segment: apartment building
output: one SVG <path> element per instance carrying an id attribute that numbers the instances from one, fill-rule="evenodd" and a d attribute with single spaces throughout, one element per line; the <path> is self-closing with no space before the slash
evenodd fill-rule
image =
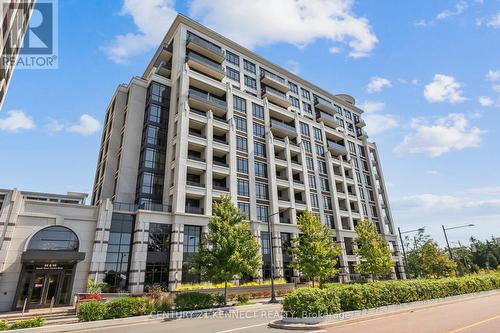
<path id="1" fill-rule="evenodd" d="M 376 144 L 368 141 L 361 109 L 357 106 L 353 97 L 343 94 L 333 94 L 264 59 L 232 41 L 179 14 L 141 77 L 134 77 L 129 84 L 119 86 L 107 109 L 91 204 L 98 205 L 108 198 L 115 204 L 110 229 L 119 229 L 119 225 L 127 221 L 126 233 L 134 235 L 130 243 L 130 261 L 126 264 L 118 262 L 121 254 L 113 253 L 103 245 L 101 262 L 95 262 L 91 272 L 105 277 L 117 273 L 128 278 L 116 280 L 131 290 L 142 290 L 145 285 L 160 283 L 171 289 L 181 283 L 197 281 L 197 277 L 189 272 L 188 258 L 196 251 L 211 214 L 213 201 L 222 195 L 229 195 L 237 206 L 246 214 L 254 234 L 259 240 L 264 264 L 260 276 L 263 280 L 270 277 L 270 246 L 275 248 L 275 275 L 296 282 L 299 274 L 291 269 L 287 248 L 292 238 L 298 235 L 297 216 L 307 209 L 318 215 L 334 232 L 343 251 L 340 260 L 340 281 L 355 279 L 354 228 L 361 219 L 371 220 L 393 249 L 394 261 L 393 278 L 405 277 Z M 151 246 L 151 238 L 162 240 L 161 245 Z M 269 215 L 272 221 L 272 230 L 267 229 Z"/>
<path id="2" fill-rule="evenodd" d="M 0 0 L 0 17 L 2 18 L 0 38 L 0 110 L 1 109 L 14 70 L 15 64 L 21 48 L 24 36 L 28 27 L 28 24 L 35 4 L 35 0 Z"/>

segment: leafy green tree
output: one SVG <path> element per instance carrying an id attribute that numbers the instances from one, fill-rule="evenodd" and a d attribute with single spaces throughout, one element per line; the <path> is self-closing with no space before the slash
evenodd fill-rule
<path id="1" fill-rule="evenodd" d="M 408 235 L 405 237 L 406 259 L 406 273 L 407 277 L 418 277 L 422 276 L 420 269 L 421 265 L 421 259 L 420 250 L 423 245 L 430 239 L 429 235 L 425 234 L 423 230 L 419 230 L 411 239 Z"/>
<path id="2" fill-rule="evenodd" d="M 457 265 L 457 271 L 460 276 L 473 273 L 477 273 L 479 271 L 479 267 L 473 261 L 473 253 L 470 248 L 463 246 L 454 248 L 452 250 L 455 261 Z"/>
<path id="3" fill-rule="evenodd" d="M 297 220 L 298 228 L 301 234 L 299 237 L 293 239 L 290 251 L 292 255 L 292 261 L 291 266 L 300 271 L 307 280 L 312 281 L 314 287 L 316 281 L 322 282 L 335 276 L 339 271 L 336 267 L 337 263 L 337 259 L 340 254 L 341 250 L 334 241 L 332 232 L 330 228 L 322 223 L 319 217 L 313 215 L 310 211 L 306 211 L 302 214 L 297 216 Z"/>
<path id="4" fill-rule="evenodd" d="M 478 240 L 474 238 L 471 238 L 471 247 L 473 254 L 473 262 L 481 268 L 484 269 L 495 269 L 496 266 L 491 266 L 496 263 L 500 263 L 500 244 L 498 244 L 494 238 L 491 239 L 484 242 Z"/>
<path id="5" fill-rule="evenodd" d="M 435 242 L 431 240 L 429 240 L 421 247 L 420 252 L 420 269 L 422 277 L 435 277 L 437 278 L 455 275 L 457 268 L 457 263 L 451 260 L 448 256 L 445 251 L 441 250 Z"/>
<path id="6" fill-rule="evenodd" d="M 384 240 L 377 230 L 374 224 L 366 220 L 361 220 L 355 228 L 357 235 L 354 241 L 358 247 L 354 253 L 361 257 L 361 263 L 355 266 L 358 272 L 368 275 L 373 279 L 375 274 L 389 274 L 394 264 L 392 258 L 391 251 L 386 240 Z"/>
<path id="7" fill-rule="evenodd" d="M 259 245 L 256 238 L 252 234 L 248 224 L 244 222 L 244 216 L 239 209 L 235 207 L 228 196 L 222 196 L 213 206 L 213 213 L 208 224 L 209 233 L 202 236 L 200 247 L 198 252 L 191 257 L 190 262 L 193 271 L 200 273 L 202 279 L 208 281 L 224 281 L 224 292 L 225 304 L 227 301 L 227 283 L 235 277 L 240 277 L 244 274 L 251 276 L 256 276 L 258 268 L 261 267 L 262 262 L 259 252 Z"/>

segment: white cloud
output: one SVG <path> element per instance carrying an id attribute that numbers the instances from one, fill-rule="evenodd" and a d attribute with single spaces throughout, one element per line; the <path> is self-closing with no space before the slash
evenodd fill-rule
<path id="1" fill-rule="evenodd" d="M 426 173 L 430 175 L 437 175 L 440 173 L 436 170 L 428 170 Z"/>
<path id="2" fill-rule="evenodd" d="M 458 151 L 467 148 L 480 146 L 482 140 L 482 136 L 486 132 L 478 128 L 469 126 L 468 121 L 463 114 L 458 114 L 452 113 L 444 117 L 438 118 L 434 123 L 430 124 L 420 119 L 412 119 L 411 126 L 414 131 L 410 134 L 405 136 L 403 142 L 394 149 L 394 152 L 398 154 L 424 154 L 433 157 L 437 157 L 452 151 Z"/>
<path id="3" fill-rule="evenodd" d="M 51 120 L 46 126 L 49 132 L 54 132 L 52 133 L 65 131 L 67 132 L 80 134 L 86 136 L 91 135 L 97 132 L 101 129 L 101 125 L 99 121 L 91 116 L 87 114 L 83 114 L 80 118 L 79 123 L 75 124 L 64 124 L 56 120 Z"/>
<path id="4" fill-rule="evenodd" d="M 479 102 L 481 106 L 492 106 L 494 103 L 493 99 L 487 96 L 481 96 L 479 97 L 478 98 L 478 102 Z"/>
<path id="5" fill-rule="evenodd" d="M 189 11 L 191 16 L 218 32 L 231 38 L 249 48 L 281 42 L 287 43 L 302 47 L 318 39 L 324 39 L 334 42 L 346 43 L 350 48 L 349 56 L 356 58 L 367 56 L 378 41 L 366 18 L 356 16 L 352 11 L 354 1 L 350 0 L 242 0 L 238 1 L 228 0 L 191 0 Z"/>
<path id="6" fill-rule="evenodd" d="M 385 109 L 385 104 L 382 102 L 366 101 L 359 107 L 366 112 L 366 115 L 364 116 L 367 126 L 366 130 L 371 134 L 376 135 L 398 126 L 399 124 L 397 119 L 393 115 L 387 114 L 381 114 L 377 112 L 381 111 Z"/>
<path id="7" fill-rule="evenodd" d="M 500 81 L 500 70 L 489 70 L 487 74 L 486 75 L 486 79 L 489 81 L 494 81 L 492 82 Z"/>
<path id="8" fill-rule="evenodd" d="M 398 206 L 418 210 L 432 211 L 453 210 L 459 210 L 484 207 L 500 207 L 500 199 L 496 199 L 494 198 L 481 200 L 476 197 L 467 197 L 462 194 L 444 195 L 439 195 L 427 193 L 426 194 L 414 195 L 402 197 L 394 200 Z"/>
<path id="9" fill-rule="evenodd" d="M 495 28 L 500 28 L 500 12 L 498 13 L 487 20 L 486 24 L 488 27 Z"/>
<path id="10" fill-rule="evenodd" d="M 32 118 L 24 113 L 23 111 L 19 110 L 13 110 L 7 112 L 7 117 L 0 118 L 0 130 L 6 131 L 8 132 L 15 133 L 21 130 L 29 130 L 35 128 L 35 124 Z"/>
<path id="11" fill-rule="evenodd" d="M 391 87 L 392 85 L 389 79 L 377 76 L 374 77 L 372 77 L 366 88 L 367 92 L 369 93 L 380 92 L 386 87 Z"/>
<path id="12" fill-rule="evenodd" d="M 342 52 L 342 49 L 339 47 L 330 47 L 329 50 L 329 52 L 333 54 L 337 54 Z"/>
<path id="13" fill-rule="evenodd" d="M 425 86 L 424 95 L 427 101 L 431 103 L 447 102 L 454 103 L 461 103 L 467 99 L 462 95 L 461 85 L 454 77 L 442 74 L 435 74 L 432 82 Z"/>
<path id="14" fill-rule="evenodd" d="M 131 15 L 138 31 L 137 33 L 130 32 L 126 34 L 116 36 L 114 40 L 108 45 L 104 47 L 104 50 L 112 61 L 119 63 L 125 63 L 132 57 L 147 51 L 159 45 L 167 30 L 173 21 L 177 13 L 174 7 L 176 1 L 172 0 L 150 0 L 146 1 L 140 0 L 124 0 L 123 6 L 120 15 Z"/>
<path id="15" fill-rule="evenodd" d="M 455 5 L 454 9 L 448 9 L 441 12 L 436 15 L 433 19 L 427 20 L 423 19 L 416 22 L 414 25 L 418 27 L 426 27 L 434 25 L 437 21 L 442 21 L 449 18 L 449 17 L 461 15 L 468 7 L 467 3 L 464 1 L 460 1 Z"/>

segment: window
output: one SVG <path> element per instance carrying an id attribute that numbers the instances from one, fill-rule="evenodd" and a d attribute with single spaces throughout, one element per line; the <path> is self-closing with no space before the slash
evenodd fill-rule
<path id="1" fill-rule="evenodd" d="M 292 96 L 289 96 L 290 101 L 292 105 L 293 106 L 297 108 L 300 108 L 300 103 L 299 99 Z"/>
<path id="2" fill-rule="evenodd" d="M 146 168 L 153 169 L 157 169 L 162 168 L 165 159 L 164 154 L 160 153 L 158 150 L 151 148 L 147 148 L 142 152 L 141 153 L 141 159 L 143 162 L 143 167 Z"/>
<path id="3" fill-rule="evenodd" d="M 324 191 L 330 191 L 329 182 L 327 178 L 325 178 L 321 177 L 320 180 L 321 186 L 321 190 Z"/>
<path id="4" fill-rule="evenodd" d="M 244 69 L 249 72 L 255 74 L 256 72 L 256 68 L 255 64 L 245 59 L 244 60 Z"/>
<path id="5" fill-rule="evenodd" d="M 152 101 L 160 103 L 163 103 L 164 99 L 167 98 L 167 87 L 161 84 L 156 83 L 152 83 L 150 87 L 150 97 Z"/>
<path id="6" fill-rule="evenodd" d="M 363 189 L 360 185 L 360 187 L 358 187 L 358 191 L 362 200 L 365 200 L 365 194 Z"/>
<path id="7" fill-rule="evenodd" d="M 371 180 L 369 175 L 364 175 L 365 177 L 365 181 L 368 186 L 372 186 Z"/>
<path id="8" fill-rule="evenodd" d="M 264 119 L 264 110 L 263 106 L 253 103 L 252 104 L 252 110 L 253 116 L 259 119 Z"/>
<path id="9" fill-rule="evenodd" d="M 325 155 L 325 151 L 323 145 L 320 145 L 316 144 L 315 147 L 316 147 L 316 151 L 317 155 L 321 156 L 322 157 L 326 156 Z"/>
<path id="10" fill-rule="evenodd" d="M 201 227 L 197 226 L 193 226 L 185 225 L 184 228 L 183 252 L 189 254 L 198 252 L 198 248 L 200 243 L 201 231 Z"/>
<path id="11" fill-rule="evenodd" d="M 237 172 L 248 174 L 248 159 L 246 158 L 241 157 L 237 157 Z"/>
<path id="12" fill-rule="evenodd" d="M 235 116 L 234 119 L 235 119 L 236 129 L 240 131 L 246 132 L 247 130 L 247 123 L 246 119 L 238 116 Z"/>
<path id="13" fill-rule="evenodd" d="M 306 165 L 308 170 L 310 171 L 314 171 L 314 163 L 312 158 L 310 157 L 306 157 Z"/>
<path id="14" fill-rule="evenodd" d="M 149 223 L 148 250 L 145 275 L 145 286 L 149 288 L 157 283 L 165 288 L 168 284 L 170 254 L 170 247 L 171 225 L 153 223 Z"/>
<path id="15" fill-rule="evenodd" d="M 363 168 L 365 171 L 369 171 L 369 167 L 367 161 L 362 160 Z"/>
<path id="16" fill-rule="evenodd" d="M 268 200 L 268 185 L 263 183 L 256 183 L 256 195 L 257 199 L 261 199 Z"/>
<path id="17" fill-rule="evenodd" d="M 262 222 L 266 222 L 267 224 L 269 213 L 269 207 L 264 205 L 258 205 L 256 206 L 257 212 L 257 220 Z"/>
<path id="18" fill-rule="evenodd" d="M 353 133 L 354 133 L 354 127 L 352 123 L 347 123 L 347 127 L 348 131 L 349 131 Z"/>
<path id="19" fill-rule="evenodd" d="M 301 133 L 302 135 L 310 137 L 308 136 L 310 136 L 310 132 L 309 125 L 305 123 L 301 122 L 300 121 L 300 125 Z"/>
<path id="20" fill-rule="evenodd" d="M 312 114 L 312 109 L 311 104 L 304 102 L 303 103 L 303 110 L 307 113 Z"/>
<path id="21" fill-rule="evenodd" d="M 310 188 L 315 189 L 317 188 L 316 181 L 316 177 L 313 175 L 308 175 L 308 179 L 309 185 Z"/>
<path id="22" fill-rule="evenodd" d="M 350 153 L 355 154 L 356 154 L 356 150 L 355 145 L 353 142 L 349 141 L 348 140 L 349 149 Z"/>
<path id="23" fill-rule="evenodd" d="M 253 123 L 253 132 L 254 136 L 262 138 L 265 138 L 265 129 L 264 125 L 256 123 Z"/>
<path id="24" fill-rule="evenodd" d="M 331 229 L 335 229 L 335 226 L 334 219 L 333 215 L 327 215 L 325 216 L 326 220 L 326 225 L 330 227 Z"/>
<path id="25" fill-rule="evenodd" d="M 238 202 L 237 205 L 240 210 L 245 216 L 248 220 L 250 217 L 250 207 L 249 203 L 245 202 Z"/>
<path id="26" fill-rule="evenodd" d="M 290 90 L 293 93 L 298 94 L 298 86 L 295 84 L 291 82 L 288 82 Z"/>
<path id="27" fill-rule="evenodd" d="M 372 216 L 376 218 L 378 217 L 378 213 L 376 208 L 375 206 L 371 206 L 372 214 Z"/>
<path id="28" fill-rule="evenodd" d="M 318 168 L 319 172 L 323 174 L 327 174 L 327 167 L 325 162 L 323 161 L 318 161 Z"/>
<path id="29" fill-rule="evenodd" d="M 257 83 L 255 79 L 246 75 L 244 75 L 244 82 L 245 86 L 246 86 L 253 89 L 257 89 Z"/>
<path id="30" fill-rule="evenodd" d="M 239 66 L 239 56 L 227 50 L 226 51 L 226 59 L 228 62 L 237 66 Z"/>
<path id="31" fill-rule="evenodd" d="M 254 166 L 255 164 L 255 176 L 258 177 L 267 178 L 267 167 L 265 163 L 255 161 Z"/>
<path id="32" fill-rule="evenodd" d="M 237 182 L 238 187 L 237 189 L 238 195 L 243 196 L 249 196 L 249 184 L 248 180 L 240 179 L 238 179 Z"/>
<path id="33" fill-rule="evenodd" d="M 165 112 L 162 112 L 162 108 L 159 105 L 155 104 L 150 104 L 149 108 L 148 109 L 148 120 L 151 122 L 158 124 L 162 124 L 166 119 Z"/>
<path id="34" fill-rule="evenodd" d="M 361 145 L 358 145 L 358 149 L 359 153 L 362 157 L 366 157 L 366 154 L 365 147 Z"/>
<path id="35" fill-rule="evenodd" d="M 239 82 L 240 80 L 240 75 L 239 71 L 234 69 L 230 67 L 226 67 L 226 70 L 228 78 L 232 79 L 231 80 Z"/>
<path id="36" fill-rule="evenodd" d="M 233 107 L 234 109 L 243 113 L 246 113 L 246 100 L 238 96 L 233 96 Z"/>
<path id="37" fill-rule="evenodd" d="M 314 208 L 319 208 L 319 203 L 317 194 L 313 193 L 311 193 L 310 196 L 311 202 L 311 206 Z"/>
<path id="38" fill-rule="evenodd" d="M 302 97 L 308 100 L 312 99 L 311 98 L 310 96 L 310 92 L 307 90 L 303 88 L 301 88 L 301 93 Z"/>
<path id="39" fill-rule="evenodd" d="M 350 111 L 345 110 L 345 117 L 350 120 L 352 120 L 352 115 Z"/>
<path id="40" fill-rule="evenodd" d="M 321 129 L 314 127 L 313 126 L 315 140 L 322 141 L 323 139 L 322 133 Z"/>
<path id="41" fill-rule="evenodd" d="M 262 157 L 266 157 L 266 147 L 264 143 L 254 141 L 254 150 L 255 156 Z"/>
<path id="42" fill-rule="evenodd" d="M 270 242 L 270 233 L 268 232 L 261 231 L 261 242 L 262 254 L 265 255 L 270 255 L 270 251 L 271 247 Z"/>
<path id="43" fill-rule="evenodd" d="M 375 200 L 374 192 L 372 190 L 368 190 L 369 198 L 370 201 L 374 202 Z"/>
<path id="44" fill-rule="evenodd" d="M 28 246 L 28 250 L 40 250 L 44 251 L 48 250 L 55 251 L 78 251 L 79 246 L 79 242 L 77 237 L 75 233 L 68 228 L 61 226 L 49 226 L 39 231 L 34 235 L 30 241 Z"/>
<path id="45" fill-rule="evenodd" d="M 242 152 L 246 152 L 248 151 L 247 140 L 246 138 L 239 136 L 237 136 L 237 150 Z"/>
<path id="46" fill-rule="evenodd" d="M 312 147 L 310 142 L 306 140 L 304 140 L 302 141 L 304 149 L 304 150 L 309 153 L 312 153 Z"/>
<path id="47" fill-rule="evenodd" d="M 332 209 L 332 204 L 331 197 L 329 196 L 323 196 L 323 205 L 324 209 L 332 210 L 333 208 Z"/>
<path id="48" fill-rule="evenodd" d="M 159 175 L 154 174 L 150 172 L 144 172 L 140 178 L 142 178 L 142 185 L 140 181 L 138 185 L 141 187 L 141 193 L 148 194 L 162 194 L 163 190 L 163 179 L 164 178 Z"/>

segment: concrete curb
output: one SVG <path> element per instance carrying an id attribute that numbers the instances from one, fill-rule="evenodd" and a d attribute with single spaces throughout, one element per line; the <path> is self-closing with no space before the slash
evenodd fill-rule
<path id="1" fill-rule="evenodd" d="M 341 317 L 341 319 L 328 320 L 328 318 L 323 319 L 317 318 L 294 318 L 277 320 L 270 322 L 268 326 L 272 328 L 288 330 L 319 330 L 331 327 L 340 326 L 347 324 L 359 322 L 387 316 L 391 316 L 411 311 L 435 307 L 458 302 L 469 299 L 500 295 L 500 290 L 496 290 L 453 296 L 426 301 L 421 301 L 402 304 L 359 311 L 351 311 L 337 314 L 336 317 Z M 342 320 L 342 317 L 348 317 Z"/>
<path id="2" fill-rule="evenodd" d="M 71 324 L 67 324 L 47 326 L 6 331 L 19 333 L 26 332 L 42 332 L 46 333 L 65 332 L 72 332 L 91 329 L 114 327 L 146 322 L 170 321 L 179 319 L 200 317 L 218 312 L 222 312 L 243 310 L 261 306 L 267 303 L 256 303 L 252 304 L 239 306 L 228 306 L 224 307 L 198 310 L 167 313 L 153 313 L 149 315 L 131 317 L 87 322 L 82 322 Z"/>

